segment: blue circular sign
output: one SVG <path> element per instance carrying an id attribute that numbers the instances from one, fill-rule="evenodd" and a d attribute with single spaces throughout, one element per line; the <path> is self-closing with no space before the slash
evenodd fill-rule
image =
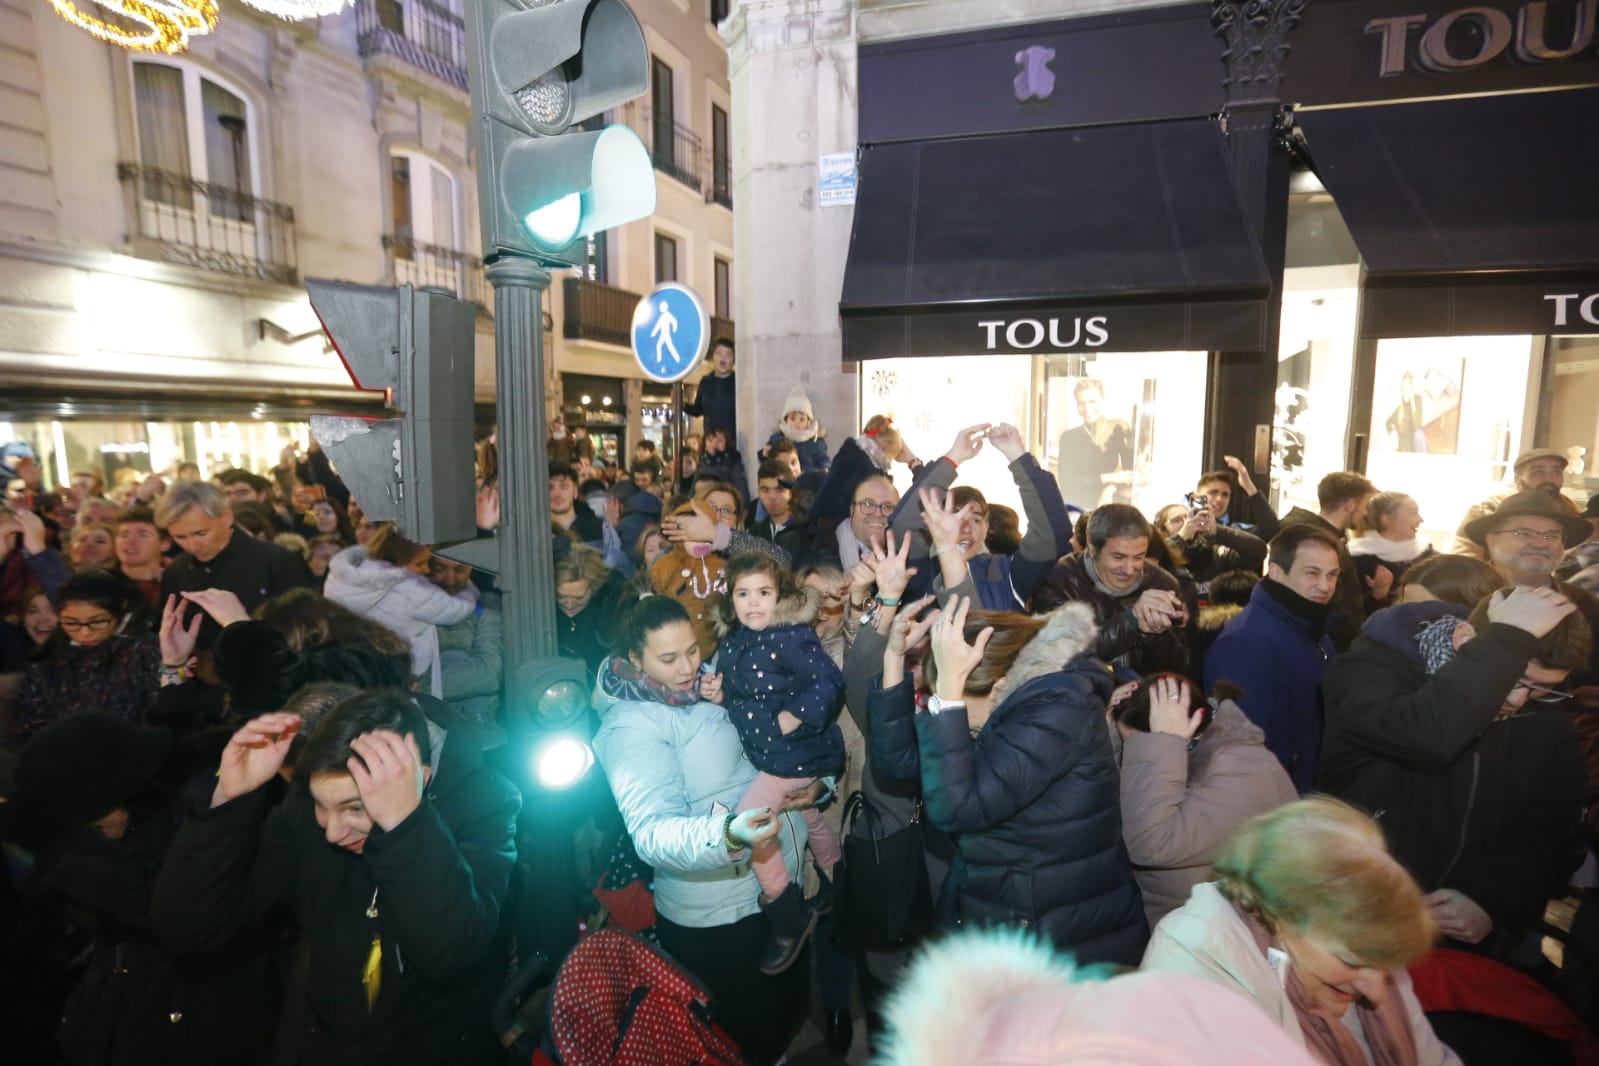
<path id="1" fill-rule="evenodd" d="M 632 320 L 632 349 L 637 363 L 645 376 L 659 383 L 677 382 L 692 372 L 704 357 L 710 336 L 709 316 L 698 294 L 686 286 L 675 282 L 661 284 L 639 301 Z"/>

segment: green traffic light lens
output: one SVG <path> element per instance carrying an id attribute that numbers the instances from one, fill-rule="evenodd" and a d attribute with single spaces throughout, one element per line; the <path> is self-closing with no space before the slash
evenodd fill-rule
<path id="1" fill-rule="evenodd" d="M 587 707 L 587 692 L 584 686 L 573 680 L 563 679 L 551 685 L 536 698 L 535 719 L 542 728 L 553 728 L 564 726 L 580 717 Z"/>
<path id="2" fill-rule="evenodd" d="M 559 250 L 571 244 L 576 237 L 582 218 L 582 205 L 580 193 L 573 192 L 552 203 L 531 212 L 524 218 L 524 225 L 539 244 L 551 250 Z"/>

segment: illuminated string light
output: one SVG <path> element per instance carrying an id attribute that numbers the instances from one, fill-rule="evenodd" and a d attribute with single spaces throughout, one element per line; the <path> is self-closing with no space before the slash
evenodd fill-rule
<path id="1" fill-rule="evenodd" d="M 244 0 L 248 6 L 272 15 L 291 21 L 296 21 L 335 14 L 347 7 L 352 0 Z"/>
<path id="2" fill-rule="evenodd" d="M 118 21 L 107 21 L 78 6 L 73 0 L 50 0 L 59 15 L 97 38 L 131 50 L 176 54 L 187 50 L 190 37 L 209 33 L 217 25 L 218 13 L 216 0 L 88 0 L 92 5 L 116 16 Z"/>

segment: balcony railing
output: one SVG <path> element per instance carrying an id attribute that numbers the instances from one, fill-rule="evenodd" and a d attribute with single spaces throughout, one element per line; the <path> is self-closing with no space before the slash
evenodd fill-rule
<path id="1" fill-rule="evenodd" d="M 285 284 L 298 284 L 295 223 L 292 207 L 255 197 L 241 190 L 199 181 L 185 174 L 150 168 L 134 163 L 118 163 L 118 176 L 122 183 L 130 240 L 136 254 L 208 270 Z"/>
<path id="2" fill-rule="evenodd" d="M 582 278 L 568 277 L 563 282 L 564 325 L 563 334 L 564 338 L 596 341 L 625 347 L 631 344 L 632 319 L 635 309 L 641 298 L 639 294 Z"/>
<path id="3" fill-rule="evenodd" d="M 483 261 L 459 251 L 388 235 L 381 238 L 389 271 L 395 285 L 409 284 L 419 288 L 436 288 L 451 292 L 458 298 L 476 304 L 481 315 L 492 317 L 491 289 L 486 280 Z"/>
<path id="4" fill-rule="evenodd" d="M 698 192 L 705 187 L 706 153 L 700 138 L 690 130 L 674 122 L 671 115 L 654 112 L 650 106 L 636 100 L 620 108 L 618 120 L 633 129 L 645 143 L 655 168 Z"/>
<path id="5" fill-rule="evenodd" d="M 464 26 L 460 17 L 430 0 L 357 0 L 358 50 L 363 57 L 375 54 L 391 54 L 463 91 L 468 89 Z"/>

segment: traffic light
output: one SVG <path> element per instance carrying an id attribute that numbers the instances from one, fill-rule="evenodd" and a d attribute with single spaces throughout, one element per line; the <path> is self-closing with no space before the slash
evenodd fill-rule
<path id="1" fill-rule="evenodd" d="M 367 516 L 379 521 L 393 521 L 409 539 L 430 545 L 475 537 L 473 407 L 476 307 L 451 296 L 406 285 L 391 289 L 309 279 L 306 285 L 314 311 L 358 389 L 386 392 L 386 405 L 402 413 L 397 417 L 311 415 L 310 429 Z"/>
<path id="2" fill-rule="evenodd" d="M 466 11 L 484 255 L 525 255 L 552 265 L 580 266 L 588 235 L 654 213 L 656 184 L 648 151 L 633 130 L 617 124 L 598 130 L 567 132 L 569 127 L 643 93 L 649 84 L 649 55 L 640 24 L 622 0 L 467 0 Z"/>

